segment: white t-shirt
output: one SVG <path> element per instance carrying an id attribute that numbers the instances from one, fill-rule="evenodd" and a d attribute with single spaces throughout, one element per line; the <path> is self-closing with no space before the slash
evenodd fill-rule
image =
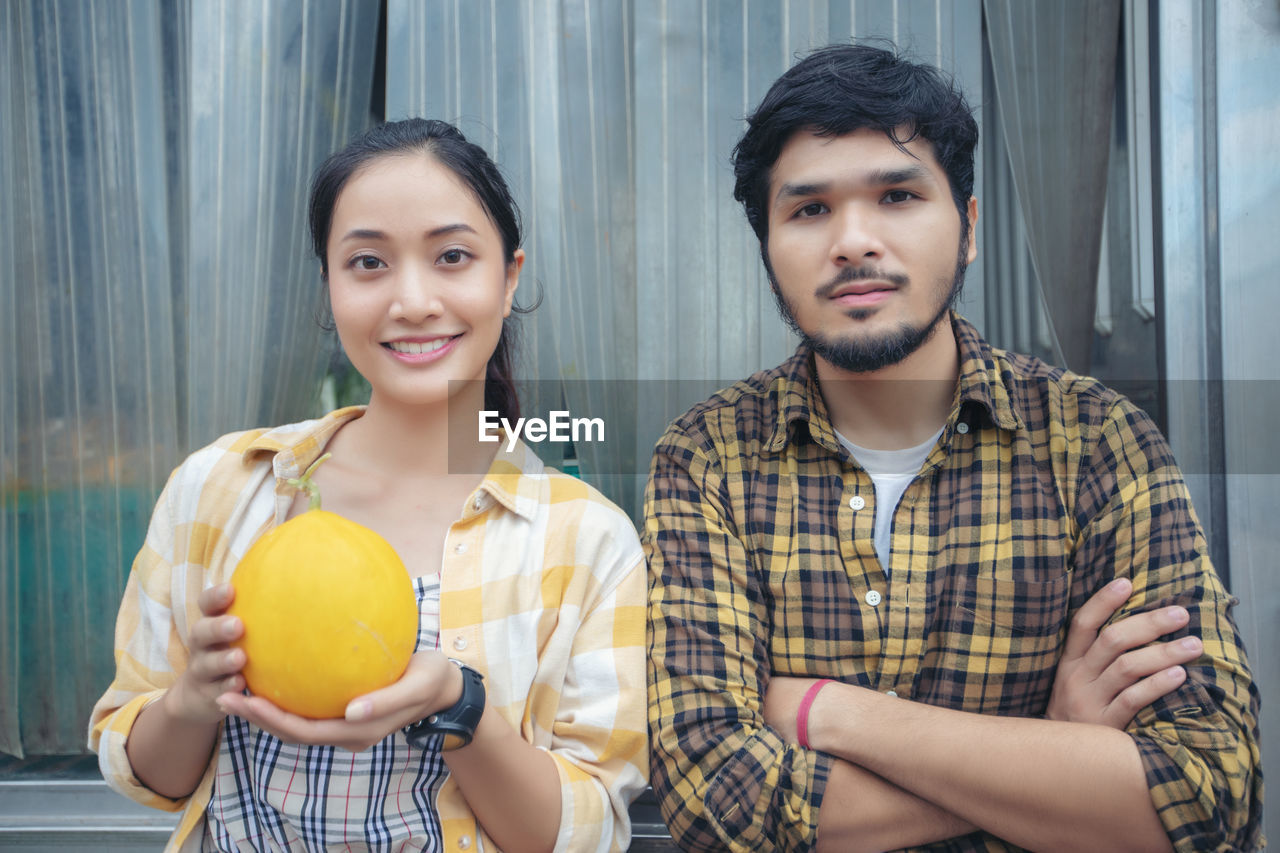
<path id="1" fill-rule="evenodd" d="M 874 531 L 874 547 L 886 577 L 890 568 L 890 562 L 892 519 L 898 503 L 908 486 L 918 473 L 943 431 L 944 426 L 924 442 L 916 446 L 898 450 L 875 450 L 857 446 L 836 430 L 835 434 L 840 442 L 872 478 L 876 494 Z"/>

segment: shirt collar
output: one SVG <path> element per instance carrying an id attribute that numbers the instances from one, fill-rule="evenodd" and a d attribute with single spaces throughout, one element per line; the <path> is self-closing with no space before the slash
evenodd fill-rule
<path id="1" fill-rule="evenodd" d="M 487 495 L 510 511 L 528 520 L 534 519 L 541 504 L 542 494 L 545 485 L 546 469 L 540 458 L 520 440 L 508 451 L 505 431 L 500 431 L 499 449 L 484 479 L 470 498 L 463 514 L 464 519 L 478 513 L 483 513 L 488 507 L 482 495 Z"/>
<path id="2" fill-rule="evenodd" d="M 984 340 L 975 327 L 953 311 L 950 318 L 957 343 L 960 363 L 956 398 L 949 424 L 953 424 L 966 404 L 981 409 L 991 423 L 1006 431 L 1021 428 L 1023 423 L 1012 407 L 1010 394 L 996 360 L 996 351 Z M 795 440 L 798 423 L 804 422 L 813 441 L 837 454 L 840 446 L 817 384 L 812 352 L 806 344 L 801 344 L 794 355 L 778 369 L 772 389 L 778 400 L 779 418 L 765 448 L 772 453 L 781 452 L 788 442 Z"/>
<path id="3" fill-rule="evenodd" d="M 499 449 L 483 480 L 469 498 L 463 512 L 464 519 L 483 513 L 490 508 L 489 498 L 525 519 L 534 519 L 539 506 L 545 467 L 540 459 L 520 440 L 508 451 L 504 432 L 499 439 Z M 246 450 L 246 460 L 264 453 L 273 455 L 273 472 L 279 484 L 298 477 L 320 456 L 335 432 L 348 422 L 363 415 L 365 406 L 354 406 L 334 411 L 315 421 L 268 430 L 251 442 Z"/>

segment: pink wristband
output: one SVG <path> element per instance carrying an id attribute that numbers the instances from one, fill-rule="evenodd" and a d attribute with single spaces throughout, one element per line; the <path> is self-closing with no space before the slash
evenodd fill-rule
<path id="1" fill-rule="evenodd" d="M 804 694 L 797 711 L 796 724 L 798 744 L 803 748 L 809 749 L 808 736 L 808 718 L 811 707 L 821 689 L 828 684 L 833 683 L 833 679 L 825 678 L 813 683 Z"/>

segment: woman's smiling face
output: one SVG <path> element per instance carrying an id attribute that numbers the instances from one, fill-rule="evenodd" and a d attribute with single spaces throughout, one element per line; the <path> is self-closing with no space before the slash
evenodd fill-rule
<path id="1" fill-rule="evenodd" d="M 335 203 L 327 247 L 328 283 L 335 325 L 347 357 L 372 386 L 374 399 L 419 406 L 443 402 L 463 386 L 449 386 L 450 381 L 482 381 L 511 307 L 524 254 L 519 249 L 508 263 L 501 237 L 486 211 L 465 182 L 428 153 L 385 155 L 365 165 L 346 182 Z"/>

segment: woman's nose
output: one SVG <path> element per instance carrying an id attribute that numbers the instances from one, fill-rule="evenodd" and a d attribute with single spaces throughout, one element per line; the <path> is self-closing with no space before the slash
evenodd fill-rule
<path id="1" fill-rule="evenodd" d="M 397 277 L 394 295 L 390 310 L 393 318 L 415 323 L 437 315 L 443 310 L 440 295 L 432 276 L 423 271 L 411 267 L 401 270 Z"/>

